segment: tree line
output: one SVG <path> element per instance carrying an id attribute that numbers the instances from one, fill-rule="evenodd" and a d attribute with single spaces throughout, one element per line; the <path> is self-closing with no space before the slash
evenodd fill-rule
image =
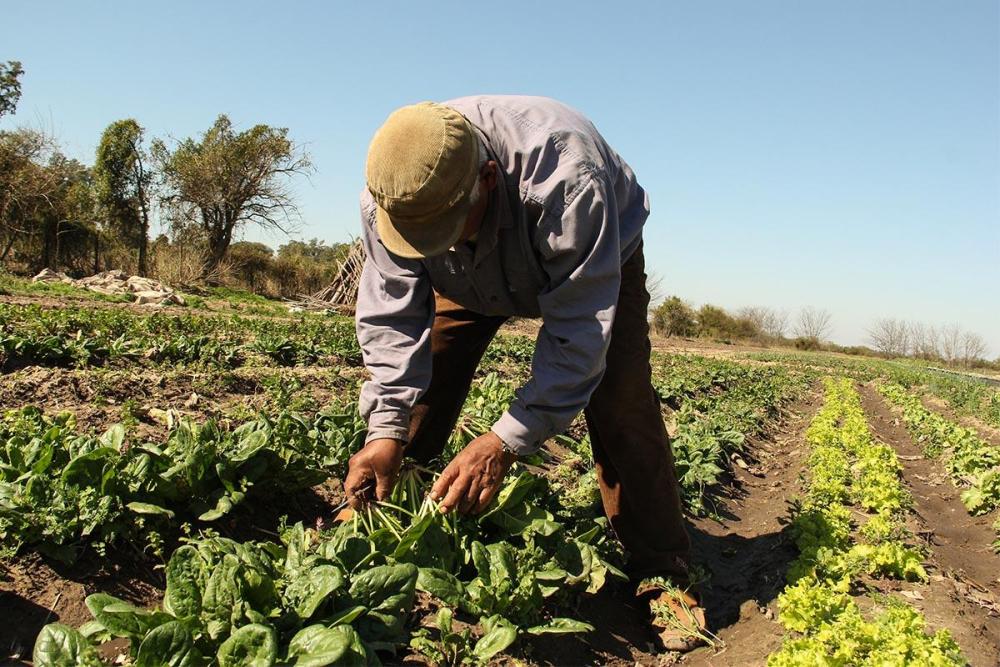
<path id="1" fill-rule="evenodd" d="M 980 366 L 988 351 L 988 347 L 983 337 L 956 324 L 938 327 L 919 322 L 893 318 L 878 318 L 868 331 L 870 343 L 873 349 L 884 356 L 895 357 L 911 357 L 969 368 Z"/>
<path id="2" fill-rule="evenodd" d="M 792 319 L 789 312 L 761 306 L 743 307 L 731 313 L 725 309 L 708 303 L 697 309 L 677 296 L 668 296 L 651 309 L 650 322 L 652 329 L 661 335 L 690 338 L 699 337 L 723 342 L 748 341 L 766 345 L 788 346 L 806 350 L 825 350 L 860 355 L 891 358 L 908 357 L 968 368 L 997 366 L 998 362 L 985 361 L 989 350 L 983 337 L 958 325 L 938 327 L 918 322 L 910 322 L 893 318 L 879 318 L 868 331 L 870 346 L 839 346 L 827 340 L 832 326 L 832 314 L 824 309 L 805 307 Z M 659 288 L 659 282 L 654 276 L 650 289 L 654 294 Z"/>
<path id="3" fill-rule="evenodd" d="M 744 307 L 733 313 L 714 305 L 706 304 L 696 309 L 678 296 L 669 296 L 651 310 L 651 325 L 656 332 L 666 336 L 689 337 L 702 337 L 725 341 L 734 340 L 753 340 L 766 343 L 782 342 L 795 345 L 801 349 L 819 349 L 830 332 L 833 316 L 826 310 L 810 307 L 802 308 L 794 320 L 790 318 L 789 312 L 761 306 Z"/>
<path id="4" fill-rule="evenodd" d="M 237 130 L 224 113 L 200 136 L 182 139 L 152 138 L 136 119 L 115 120 L 103 131 L 91 166 L 65 156 L 54 138 L 45 132 L 27 127 L 0 131 L 0 264 L 32 272 L 47 268 L 82 275 L 116 267 L 169 280 L 216 280 L 234 275 L 270 285 L 281 292 L 315 283 L 318 264 L 344 251 L 339 245 L 327 246 L 317 241 L 288 243 L 276 253 L 262 244 L 234 245 L 241 230 L 252 226 L 289 233 L 298 228 L 301 220 L 291 186 L 295 178 L 312 173 L 310 155 L 290 138 L 288 129 L 259 124 L 245 130 Z M 24 70 L 19 62 L 0 63 L 0 119 L 16 112 Z M 155 212 L 166 233 L 151 240 L 151 223 Z M 288 262 L 293 256 L 307 263 L 307 275 L 299 275 Z"/>

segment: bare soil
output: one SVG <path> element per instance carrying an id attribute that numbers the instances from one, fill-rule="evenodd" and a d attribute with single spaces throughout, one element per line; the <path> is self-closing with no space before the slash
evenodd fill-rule
<path id="1" fill-rule="evenodd" d="M 290 392 L 284 400 L 299 400 L 301 406 L 346 405 L 343 396 L 356 396 L 362 370 L 348 366 L 337 368 L 295 367 L 291 368 L 259 367 L 244 367 L 228 371 L 211 370 L 97 369 L 91 368 L 73 369 L 30 366 L 0 376 L 0 407 L 10 409 L 33 405 L 51 414 L 67 411 L 73 413 L 80 428 L 101 431 L 116 423 L 133 421 L 137 435 L 162 436 L 162 426 L 152 414 L 157 410 L 172 410 L 179 415 L 199 420 L 227 416 L 250 415 L 256 411 L 275 407 L 279 391 Z"/>
<path id="2" fill-rule="evenodd" d="M 37 554 L 27 554 L 0 566 L 0 618 L 7 622 L 0 623 L 0 664 L 21 664 L 20 659 L 29 660 L 38 631 L 47 623 L 58 622 L 77 627 L 93 619 L 85 604 L 85 597 L 96 592 L 109 593 L 140 606 L 152 606 L 159 602 L 164 584 L 161 573 L 153 569 L 153 562 L 141 554 L 122 550 L 103 557 L 93 556 L 67 567 L 46 560 Z"/>
<path id="3" fill-rule="evenodd" d="M 959 497 L 960 493 L 950 482 L 940 461 L 925 458 L 897 416 L 870 385 L 860 387 L 862 402 L 875 436 L 895 449 L 903 467 L 903 476 L 914 501 L 912 531 L 924 540 L 930 552 L 927 565 L 931 580 L 927 586 L 912 586 L 896 582 L 885 587 L 904 591 L 910 602 L 924 614 L 931 629 L 948 628 L 973 666 L 991 667 L 1000 664 L 1000 558 L 990 547 L 995 537 L 989 517 L 974 517 L 968 514 Z"/>

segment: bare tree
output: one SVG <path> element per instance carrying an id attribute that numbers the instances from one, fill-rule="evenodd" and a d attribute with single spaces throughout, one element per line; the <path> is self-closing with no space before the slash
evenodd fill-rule
<path id="1" fill-rule="evenodd" d="M 756 330 L 763 331 L 768 309 L 761 306 L 747 306 L 739 309 L 736 313 L 736 317 L 750 323 Z"/>
<path id="2" fill-rule="evenodd" d="M 987 346 L 984 340 L 980 335 L 970 331 L 963 333 L 961 340 L 962 359 L 963 363 L 966 367 L 971 367 L 975 362 L 983 359 L 987 351 Z"/>
<path id="3" fill-rule="evenodd" d="M 911 327 L 903 320 L 892 318 L 879 318 L 868 331 L 871 344 L 875 350 L 887 356 L 906 356 L 910 350 L 910 335 Z"/>
<path id="4" fill-rule="evenodd" d="M 665 289 L 663 285 L 664 276 L 653 271 L 648 271 L 646 281 L 646 288 L 650 297 L 649 304 L 650 309 L 653 309 L 663 301 L 666 296 Z"/>
<path id="5" fill-rule="evenodd" d="M 831 327 L 831 323 L 832 315 L 826 309 L 817 309 L 810 306 L 801 310 L 794 330 L 796 335 L 800 337 L 821 340 L 828 335 Z"/>
<path id="6" fill-rule="evenodd" d="M 911 322 L 909 325 L 910 345 L 911 353 L 915 356 L 927 360 L 939 359 L 942 356 L 939 348 L 939 338 L 937 329 L 931 325 L 927 325 L 921 322 Z"/>
<path id="7" fill-rule="evenodd" d="M 962 329 L 958 324 L 952 324 L 941 329 L 941 356 L 944 361 L 949 364 L 954 364 L 959 360 L 961 355 Z"/>
<path id="8" fill-rule="evenodd" d="M 764 332 L 769 336 L 776 338 L 784 338 L 787 329 L 789 314 L 784 310 L 780 311 L 773 309 L 767 309 L 763 325 Z"/>

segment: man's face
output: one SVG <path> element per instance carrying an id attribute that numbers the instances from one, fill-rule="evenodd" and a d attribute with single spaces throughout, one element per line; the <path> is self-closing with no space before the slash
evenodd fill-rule
<path id="1" fill-rule="evenodd" d="M 479 232 L 489 201 L 489 194 L 497 185 L 497 166 L 495 161 L 490 160 L 484 164 L 480 172 L 479 179 L 474 187 L 480 188 L 480 196 L 474 205 L 470 208 L 462 234 L 458 241 L 467 241 L 473 237 Z"/>

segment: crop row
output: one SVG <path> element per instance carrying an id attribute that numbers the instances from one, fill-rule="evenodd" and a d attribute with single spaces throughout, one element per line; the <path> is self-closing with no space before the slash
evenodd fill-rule
<path id="1" fill-rule="evenodd" d="M 711 489 L 721 481 L 733 456 L 745 450 L 747 439 L 763 434 L 780 415 L 781 408 L 804 391 L 808 384 L 807 378 L 778 367 L 747 367 L 732 362 L 685 355 L 657 355 L 654 359 L 656 389 L 662 401 L 673 408 L 676 428 L 672 445 L 682 496 L 690 512 L 701 514 L 712 511 Z M 514 385 L 494 371 L 475 382 L 463 408 L 462 415 L 444 455 L 449 458 L 476 437 L 488 431 L 514 397 Z M 591 508 L 598 500 L 597 484 L 587 435 L 578 440 L 565 434 L 556 438 L 557 443 L 569 451 L 554 469 L 554 478 L 567 494 L 567 503 L 580 509 Z M 502 345 L 496 354 L 498 360 L 505 349 Z M 547 463 L 539 458 L 535 463 Z"/>
<path id="2" fill-rule="evenodd" d="M 699 515 L 711 511 L 710 489 L 720 482 L 734 455 L 743 452 L 748 438 L 761 435 L 779 417 L 781 408 L 800 394 L 808 386 L 808 378 L 777 366 L 746 366 L 731 362 L 697 357 L 675 356 L 664 359 L 656 368 L 656 385 L 662 401 L 675 409 L 676 430 L 672 444 L 682 495 L 689 511 Z"/>
<path id="3" fill-rule="evenodd" d="M 33 406 L 8 413 L 0 421 L 0 553 L 10 556 L 27 546 L 63 562 L 73 561 L 88 547 L 102 551 L 110 544 L 144 539 L 148 546 L 157 547 L 162 529 L 188 521 L 211 522 L 224 516 L 248 497 L 260 492 L 293 491 L 314 485 L 339 472 L 363 436 L 364 427 L 354 415 L 337 415 L 325 411 L 310 418 L 287 410 L 272 417 L 262 415 L 231 429 L 211 420 L 201 423 L 184 420 L 169 423 L 165 442 L 127 442 L 123 425 L 115 425 L 99 436 L 78 433 L 71 415 L 47 416 Z"/>
<path id="4" fill-rule="evenodd" d="M 939 376 L 930 378 L 925 383 L 930 391 L 937 396 L 944 399 L 954 408 L 966 414 L 972 415 L 985 421 L 995 427 L 1000 428 L 1000 391 L 992 388 L 983 382 Z"/>
<path id="5" fill-rule="evenodd" d="M 359 362 L 360 356 L 351 321 L 343 318 L 302 315 L 295 319 L 270 319 L 250 317 L 224 317 L 166 313 L 138 314 L 125 308 L 88 308 L 80 307 L 44 308 L 37 305 L 0 304 L 0 367 L 33 364 L 78 367 L 105 364 L 115 359 L 123 363 L 200 364 L 228 368 L 240 366 L 253 357 L 282 366 L 320 362 L 330 356 L 340 361 Z"/>
<path id="6" fill-rule="evenodd" d="M 101 435 L 80 433 L 70 415 L 47 416 L 34 407 L 8 412 L 0 421 L 0 549 L 10 555 L 28 546 L 58 560 L 73 561 L 86 547 L 102 550 L 111 542 L 125 542 L 142 536 L 155 547 L 162 531 L 183 523 L 215 521 L 248 498 L 280 487 L 285 492 L 308 487 L 338 474 L 363 435 L 364 426 L 356 415 L 336 415 L 326 411 L 310 416 L 287 409 L 273 416 L 261 415 L 235 426 L 210 420 L 201 424 L 187 419 L 167 424 L 164 437 L 155 441 L 127 441 L 125 427 L 117 424 Z M 731 455 L 743 448 L 746 437 L 759 432 L 803 383 L 774 369 L 744 369 L 734 364 L 689 358 L 673 360 L 668 374 L 691 391 L 677 415 L 678 428 L 674 445 L 683 493 L 692 509 L 704 511 L 709 486 L 718 482 Z M 447 454 L 452 454 L 489 428 L 513 398 L 513 386 L 492 372 L 474 385 Z M 592 510 L 597 497 L 594 472 L 581 470 L 581 474 L 568 476 L 563 485 L 576 509 Z M 558 440 L 577 454 L 580 469 L 590 456 L 588 444 L 562 435 Z"/>
<path id="7" fill-rule="evenodd" d="M 166 567 L 167 587 L 160 608 L 145 610 L 103 594 L 89 596 L 87 603 L 95 619 L 77 630 L 56 623 L 45 627 L 35 644 L 35 665 L 98 664 L 96 645 L 112 638 L 127 638 L 135 665 L 290 665 L 379 664 L 377 652 L 416 651 L 432 662 L 460 664 L 484 663 L 525 635 L 591 631 L 589 624 L 553 614 L 581 591 L 597 591 L 609 577 L 623 576 L 602 557 L 605 529 L 601 520 L 570 526 L 558 522 L 551 508 L 560 502 L 542 479 L 524 471 L 509 481 L 486 513 L 473 519 L 442 515 L 426 496 L 428 486 L 420 470 L 410 469 L 388 502 L 380 503 L 329 530 L 316 531 L 297 524 L 281 531 L 281 542 L 237 542 L 212 535 L 193 539 L 173 553 Z M 418 607 L 415 595 L 418 590 L 427 596 Z M 461 631 L 453 626 L 453 618 L 463 621 Z"/>
<path id="8" fill-rule="evenodd" d="M 879 612 L 867 619 L 850 594 L 860 589 L 863 575 L 923 581 L 927 578 L 918 552 L 906 545 L 909 536 L 902 522 L 910 500 L 899 479 L 900 466 L 893 450 L 873 438 L 851 379 L 826 379 L 826 401 L 806 433 L 811 452 L 808 461 L 809 478 L 805 496 L 794 512 L 791 529 L 801 554 L 788 572 L 789 585 L 779 597 L 779 620 L 793 634 L 768 660 L 769 667 L 829 664 L 896 664 L 963 665 L 968 664 L 946 629 L 929 636 L 924 631 L 925 621 L 919 612 L 900 600 L 890 597 Z"/>
<path id="9" fill-rule="evenodd" d="M 978 436 L 974 430 L 959 425 L 924 407 L 919 397 L 908 392 L 899 385 L 883 383 L 878 386 L 879 391 L 894 405 L 900 409 L 904 422 L 927 457 L 943 457 L 945 467 L 956 486 L 964 489 L 961 494 L 962 502 L 972 515 L 986 514 L 1000 507 L 1000 448 L 991 445 Z M 995 527 L 1000 531 L 1000 518 Z M 996 545 L 1000 549 L 1000 539 Z"/>

